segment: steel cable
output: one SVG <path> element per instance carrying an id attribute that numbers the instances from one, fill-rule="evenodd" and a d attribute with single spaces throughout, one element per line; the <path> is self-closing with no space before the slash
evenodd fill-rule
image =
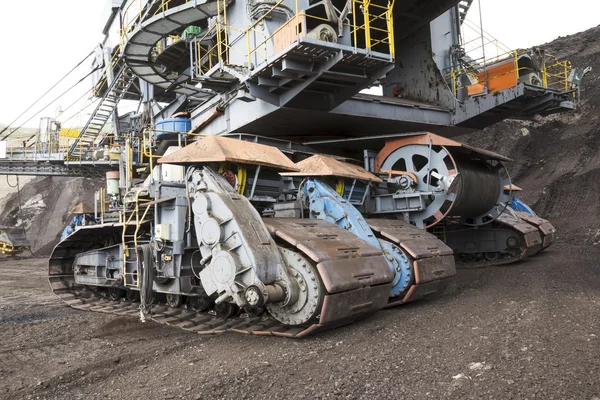
<path id="1" fill-rule="evenodd" d="M 30 110 L 49 93 L 55 88 L 75 70 L 82 65 L 84 61 L 88 59 L 88 58 L 95 53 L 92 51 L 83 59 L 79 62 L 65 75 L 49 89 L 40 97 L 8 125 L 0 131 L 0 135 L 3 133 L 13 124 Z M 14 131 L 5 136 L 2 140 L 11 135 Z M 31 118 L 30 119 L 25 122 L 28 122 Z"/>

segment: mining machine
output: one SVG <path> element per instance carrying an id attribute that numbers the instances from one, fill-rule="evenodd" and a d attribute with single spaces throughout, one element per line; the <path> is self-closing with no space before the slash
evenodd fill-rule
<path id="1" fill-rule="evenodd" d="M 523 216 L 510 208 L 513 187 L 506 168 L 507 157 L 458 142 L 453 137 L 482 129 L 506 118 L 526 119 L 574 110 L 578 102 L 581 71 L 539 49 L 507 51 L 494 57 L 478 57 L 468 50 L 460 32 L 472 1 L 444 0 L 279 0 L 275 1 L 189 0 L 110 1 L 104 39 L 94 58 L 94 95 L 98 102 L 87 124 L 52 150 L 14 149 L 0 161 L 0 174 L 78 175 L 97 174 L 106 177 L 106 186 L 96 194 L 95 224 L 78 227 L 56 246 L 48 263 L 51 288 L 69 305 L 77 309 L 136 316 L 200 333 L 236 332 L 297 338 L 362 319 L 381 309 L 439 295 L 454 278 L 457 266 L 498 265 L 528 258 L 552 243 L 553 226 L 539 217 Z M 138 101 L 137 112 L 119 115 L 119 103 Z"/>

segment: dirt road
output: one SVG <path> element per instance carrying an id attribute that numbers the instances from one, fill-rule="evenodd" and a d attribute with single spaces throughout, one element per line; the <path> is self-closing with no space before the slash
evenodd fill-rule
<path id="1" fill-rule="evenodd" d="M 570 248 L 558 245 L 533 259 L 513 266 L 460 271 L 455 283 L 441 298 L 379 313 L 366 321 L 305 340 L 291 340 L 227 334 L 208 337 L 129 318 L 76 311 L 63 306 L 50 291 L 45 279 L 45 260 L 0 261 L 0 398 L 95 399 L 177 398 L 192 399 L 296 398 L 395 399 L 594 399 L 600 395 L 600 248 L 590 246 Z"/>

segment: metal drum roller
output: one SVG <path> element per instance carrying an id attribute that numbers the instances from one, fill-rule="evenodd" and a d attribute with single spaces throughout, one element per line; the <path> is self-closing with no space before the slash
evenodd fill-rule
<path id="1" fill-rule="evenodd" d="M 462 223 L 472 226 L 479 226 L 492 222 L 503 212 L 510 195 L 503 191 L 503 187 L 510 184 L 510 179 L 506 170 L 501 162 L 477 153 L 470 149 L 434 145 L 410 144 L 398 148 L 389 153 L 380 165 L 379 170 L 400 177 L 395 180 L 404 179 L 404 183 L 396 192 L 396 196 L 421 194 L 421 207 L 408 212 L 409 221 L 418 227 L 425 228 L 433 226 L 447 217 L 461 217 Z M 407 177 L 410 182 L 406 184 Z"/>

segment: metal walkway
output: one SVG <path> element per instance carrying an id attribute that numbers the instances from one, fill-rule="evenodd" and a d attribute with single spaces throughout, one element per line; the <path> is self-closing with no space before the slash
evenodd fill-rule
<path id="1" fill-rule="evenodd" d="M 0 160 L 0 175 L 18 175 L 41 176 L 61 176 L 84 177 L 104 177 L 107 171 L 118 169 L 118 162 L 114 161 L 85 161 L 81 162 L 49 161 L 14 161 Z"/>
<path id="2" fill-rule="evenodd" d="M 159 40 L 178 30 L 182 31 L 194 22 L 208 18 L 217 14 L 217 3 L 194 0 L 155 15 L 139 24 L 127 35 L 123 49 L 123 55 L 125 62 L 131 69 L 134 75 L 151 84 L 164 89 L 189 96 L 199 96 L 204 97 L 208 95 L 200 88 L 180 82 L 176 79 L 169 79 L 165 76 L 169 73 L 163 70 L 160 65 L 156 64 L 152 61 L 152 50 Z"/>

